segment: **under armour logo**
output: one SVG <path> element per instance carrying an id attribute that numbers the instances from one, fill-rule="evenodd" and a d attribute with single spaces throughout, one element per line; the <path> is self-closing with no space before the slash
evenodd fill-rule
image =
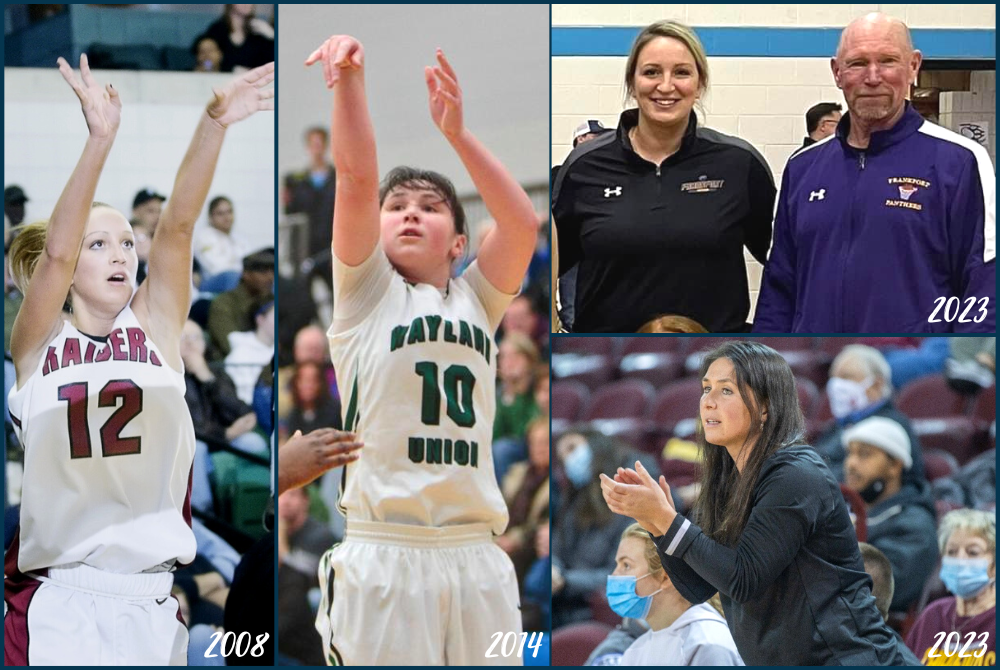
<path id="1" fill-rule="evenodd" d="M 811 202 L 814 200 L 823 200 L 825 196 L 825 189 L 821 189 L 818 191 L 813 191 L 810 193 L 809 202 Z"/>
<path id="2" fill-rule="evenodd" d="M 609 199 L 612 195 L 616 196 L 620 196 L 622 193 L 622 186 L 618 186 L 613 189 L 609 188 L 604 189 L 604 197 Z"/>

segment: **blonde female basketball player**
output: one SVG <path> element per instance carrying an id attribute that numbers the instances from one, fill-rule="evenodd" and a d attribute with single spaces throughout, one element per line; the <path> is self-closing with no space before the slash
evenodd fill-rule
<path id="1" fill-rule="evenodd" d="M 186 405 L 179 342 L 188 311 L 193 229 L 208 192 L 227 127 L 262 109 L 273 109 L 273 91 L 261 88 L 274 79 L 273 63 L 248 72 L 215 92 L 199 122 L 152 242 L 147 280 L 135 291 L 136 255 L 131 227 L 120 211 L 93 201 L 97 184 L 118 130 L 122 106 L 117 90 L 97 84 L 83 55 L 78 80 L 66 60 L 59 59 L 60 71 L 80 100 L 89 131 L 83 153 L 46 224 L 33 224 L 19 233 L 10 251 L 12 276 L 26 297 L 13 327 L 11 348 L 18 380 L 10 395 L 10 412 L 25 452 L 21 526 L 5 560 L 5 665 L 186 665 L 187 634 L 171 592 L 173 565 L 193 561 L 196 545 L 190 526 L 189 486 L 195 435 Z M 61 310 L 68 301 L 72 317 L 64 321 Z"/>
<path id="2" fill-rule="evenodd" d="M 521 285 L 535 245 L 537 220 L 526 192 L 462 123 L 462 97 L 455 72 L 439 49 L 436 66 L 425 68 L 432 120 L 459 155 L 497 225 L 478 250 L 477 260 L 458 278 L 451 278 L 452 264 L 466 248 L 465 218 L 450 181 L 434 172 L 396 167 L 379 187 L 375 142 L 365 95 L 363 46 L 351 36 L 333 36 L 311 55 L 305 64 L 321 63 L 327 87 L 333 89 L 332 150 L 338 177 L 333 228 L 334 319 L 328 333 L 344 401 L 346 430 L 354 430 L 366 447 L 358 460 L 347 467 L 341 501 L 348 519 L 345 542 L 325 555 L 320 569 L 325 598 L 317 622 L 330 664 L 369 665 L 483 665 L 494 633 L 521 632 L 517 584 L 512 564 L 491 538 L 504 532 L 509 517 L 492 470 L 491 439 L 495 405 L 496 347 L 493 336 L 504 310 Z"/>

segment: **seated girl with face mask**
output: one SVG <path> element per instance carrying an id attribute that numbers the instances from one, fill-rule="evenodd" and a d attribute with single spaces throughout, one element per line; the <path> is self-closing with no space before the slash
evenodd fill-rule
<path id="1" fill-rule="evenodd" d="M 616 568 L 607 581 L 607 597 L 612 610 L 623 617 L 644 619 L 651 629 L 639 637 L 625 652 L 619 664 L 625 666 L 645 665 L 682 666 L 745 666 L 738 653 L 732 636 L 723 616 L 717 595 L 705 603 L 694 605 L 680 595 L 663 569 L 655 546 L 649 534 L 637 522 L 623 532 L 616 556 Z"/>
<path id="2" fill-rule="evenodd" d="M 906 639 L 907 644 L 924 665 L 995 665 L 996 608 L 995 604 L 996 558 L 995 511 L 960 509 L 948 513 L 940 522 L 938 533 L 939 548 L 942 556 L 940 576 L 945 586 L 954 596 L 936 600 L 925 608 L 912 627 Z"/>

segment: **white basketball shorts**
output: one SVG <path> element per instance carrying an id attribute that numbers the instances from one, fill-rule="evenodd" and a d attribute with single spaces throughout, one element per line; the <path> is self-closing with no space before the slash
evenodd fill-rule
<path id="1" fill-rule="evenodd" d="M 179 612 L 179 603 L 170 594 L 173 578 L 169 572 L 122 575 L 109 573 L 84 565 L 49 569 L 43 574 L 18 575 L 5 579 L 4 628 L 5 665 L 133 666 L 138 665 L 187 665 L 188 633 Z"/>
<path id="2" fill-rule="evenodd" d="M 427 527 L 348 520 L 345 541 L 322 556 L 319 571 L 322 599 L 316 624 L 324 643 L 324 653 L 329 665 L 522 665 L 522 659 L 515 654 L 510 658 L 485 658 L 496 634 L 514 632 L 519 638 L 522 630 L 518 587 L 514 568 L 508 556 L 494 543 L 488 525 L 480 524 L 445 527 Z"/>

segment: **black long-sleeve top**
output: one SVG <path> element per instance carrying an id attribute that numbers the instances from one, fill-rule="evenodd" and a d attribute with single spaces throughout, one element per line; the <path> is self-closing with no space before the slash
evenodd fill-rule
<path id="1" fill-rule="evenodd" d="M 744 332 L 750 306 L 744 246 L 763 264 L 770 244 L 776 190 L 770 170 L 761 155 L 746 141 L 698 126 L 693 112 L 679 150 L 657 166 L 635 153 L 627 133 L 638 124 L 638 110 L 624 111 L 616 133 L 608 133 L 576 147 L 557 174 L 552 193 L 554 222 L 558 229 L 560 278 L 577 265 L 575 295 L 573 332 L 635 332 L 647 321 L 668 313 L 693 318 L 711 332 Z"/>
<path id="2" fill-rule="evenodd" d="M 865 573 L 854 528 L 838 484 L 821 458 L 808 446 L 792 446 L 777 451 L 765 461 L 754 490 L 750 517 L 735 547 L 717 543 L 679 514 L 663 536 L 654 538 L 663 565 L 679 593 L 693 603 L 704 602 L 718 590 L 738 650 L 747 665 L 904 665 L 913 658 L 899 649 L 899 643 L 876 609 L 870 576 Z"/>

